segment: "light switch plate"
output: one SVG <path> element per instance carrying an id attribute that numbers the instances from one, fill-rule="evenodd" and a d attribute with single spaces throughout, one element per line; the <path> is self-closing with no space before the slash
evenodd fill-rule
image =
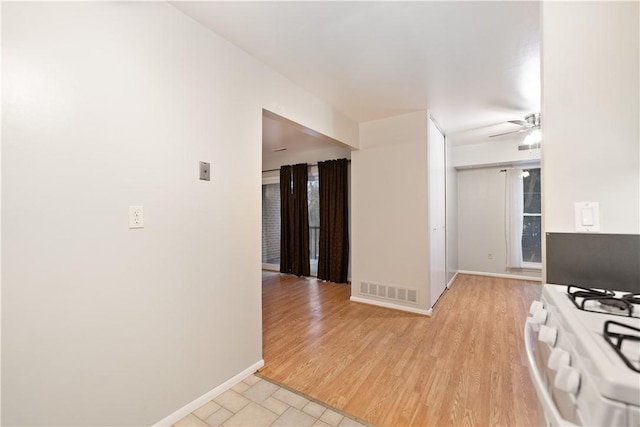
<path id="1" fill-rule="evenodd" d="M 577 232 L 600 232 L 599 215 L 599 202 L 575 202 L 575 227 Z"/>
<path id="2" fill-rule="evenodd" d="M 200 164 L 200 178 L 198 179 L 203 180 L 210 181 L 210 163 L 201 161 L 199 164 Z"/>

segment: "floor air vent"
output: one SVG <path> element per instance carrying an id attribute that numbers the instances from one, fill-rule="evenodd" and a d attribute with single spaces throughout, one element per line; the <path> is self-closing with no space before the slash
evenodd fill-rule
<path id="1" fill-rule="evenodd" d="M 361 282 L 360 293 L 363 294 L 368 294 L 368 288 L 369 290 L 368 283 L 365 282 Z"/>
<path id="2" fill-rule="evenodd" d="M 360 294 L 365 295 L 370 295 L 391 300 L 411 303 L 416 304 L 418 303 L 417 290 L 377 284 L 366 282 L 361 282 L 360 289 Z"/>

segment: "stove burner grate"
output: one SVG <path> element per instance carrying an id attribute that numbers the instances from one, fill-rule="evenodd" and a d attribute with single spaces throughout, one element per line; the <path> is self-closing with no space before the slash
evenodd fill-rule
<path id="1" fill-rule="evenodd" d="M 637 294 L 630 294 L 626 295 L 621 298 L 617 298 L 612 290 L 601 290 L 570 285 L 567 290 L 567 294 L 577 308 L 581 310 L 590 312 L 610 314 L 627 317 L 633 317 L 634 307 L 634 301 L 640 298 Z M 586 305 L 591 301 L 595 302 L 604 311 L 594 310 Z M 580 302 L 576 299 L 581 298 Z"/>
<path id="2" fill-rule="evenodd" d="M 640 304 L 640 294 L 635 293 L 631 293 L 629 294 L 623 295 L 621 298 L 631 304 Z"/>
<path id="3" fill-rule="evenodd" d="M 585 288 L 573 285 L 569 285 L 567 291 L 567 292 L 574 302 L 576 298 L 591 298 L 614 297 L 615 293 L 610 290 L 599 290 L 591 288 Z M 577 289 L 575 290 L 572 293 L 572 289 Z"/>
<path id="4" fill-rule="evenodd" d="M 616 298 L 602 298 L 597 300 L 600 304 L 600 307 L 604 310 L 612 314 L 629 315 L 633 312 L 633 305 L 629 302 L 625 300 Z"/>
<path id="5" fill-rule="evenodd" d="M 612 347 L 627 366 L 635 372 L 640 373 L 640 368 L 633 365 L 627 356 L 622 353 L 622 345 L 626 340 L 636 342 L 640 342 L 640 329 L 614 321 L 605 321 L 604 326 L 603 335 L 605 339 Z M 630 330 L 626 333 L 622 332 L 614 332 L 610 331 L 611 324 L 624 330 Z M 631 331 L 639 333 L 637 335 L 631 335 Z"/>

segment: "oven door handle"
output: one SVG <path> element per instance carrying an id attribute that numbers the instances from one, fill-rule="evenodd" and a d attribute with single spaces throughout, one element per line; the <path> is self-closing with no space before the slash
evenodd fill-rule
<path id="1" fill-rule="evenodd" d="M 533 352 L 532 343 L 534 339 L 533 332 L 533 324 L 530 317 L 525 323 L 524 334 L 525 346 L 528 362 L 533 384 L 544 411 L 547 423 L 552 427 L 576 427 L 576 425 L 562 418 L 557 409 L 551 397 L 550 393 L 545 386 L 544 382 L 539 373 Z"/>

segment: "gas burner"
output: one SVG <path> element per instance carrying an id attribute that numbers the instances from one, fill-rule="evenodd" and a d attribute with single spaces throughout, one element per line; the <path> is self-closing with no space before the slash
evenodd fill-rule
<path id="1" fill-rule="evenodd" d="M 623 347 L 625 342 L 632 343 L 640 343 L 640 329 L 628 325 L 613 321 L 605 321 L 604 326 L 603 335 L 605 339 L 621 358 L 628 367 L 634 371 L 640 373 L 640 367 L 634 365 L 630 359 L 625 355 Z M 621 332 L 612 332 L 610 326 L 614 326 Z"/>

